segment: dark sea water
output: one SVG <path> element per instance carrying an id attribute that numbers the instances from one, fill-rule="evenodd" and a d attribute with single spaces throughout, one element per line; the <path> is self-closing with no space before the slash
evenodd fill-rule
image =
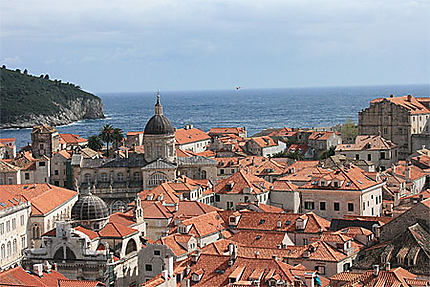
<path id="1" fill-rule="evenodd" d="M 249 136 L 267 128 L 288 127 L 317 127 L 330 126 L 342 123 L 348 118 L 358 122 L 358 112 L 369 105 L 370 100 L 379 97 L 386 97 L 391 94 L 400 95 L 411 94 L 418 97 L 430 97 L 430 85 L 397 85 L 395 86 L 356 87 L 297 88 L 274 89 L 244 89 L 238 90 L 161 92 L 161 101 L 164 107 L 164 114 L 171 120 L 173 125 L 178 128 L 182 127 L 186 124 L 191 124 L 207 132 L 211 127 L 246 126 Z M 143 130 L 147 121 L 154 114 L 155 92 L 143 92 L 141 93 L 126 93 L 98 94 L 103 100 L 106 118 L 99 120 L 85 120 L 65 126 L 58 126 L 57 129 L 62 133 L 74 133 L 86 137 L 98 133 L 104 124 L 111 124 L 122 129 L 126 132 Z M 30 140 L 31 129 L 9 129 L 0 131 L 2 138 L 16 137 L 18 148 L 26 145 Z"/>

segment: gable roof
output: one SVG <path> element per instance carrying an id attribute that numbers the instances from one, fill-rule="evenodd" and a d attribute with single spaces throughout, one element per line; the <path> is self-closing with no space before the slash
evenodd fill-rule
<path id="1" fill-rule="evenodd" d="M 177 129 L 175 132 L 176 143 L 180 145 L 185 144 L 201 141 L 205 141 L 210 140 L 210 136 L 202 130 L 195 128 L 186 129 L 182 128 L 183 129 Z"/>
<path id="2" fill-rule="evenodd" d="M 378 98 L 371 101 L 370 103 L 377 103 L 385 101 L 388 101 L 394 104 L 402 107 L 408 110 L 411 114 L 415 115 L 416 114 L 425 114 L 430 113 L 430 110 L 417 100 L 415 97 L 409 95 L 407 96 L 402 96 L 396 97 L 392 96 L 385 98 Z"/>
<path id="3" fill-rule="evenodd" d="M 37 184 L 31 184 L 9 185 L 0 185 L 0 194 L 4 192 L 8 192 L 16 196 L 20 196 L 24 199 L 31 202 L 32 208 L 31 212 L 32 216 L 37 215 L 44 215 L 55 209 L 63 204 L 68 201 L 78 196 L 78 193 L 75 191 L 67 189 L 44 183 Z"/>
<path id="4" fill-rule="evenodd" d="M 43 276 L 40 277 L 32 273 L 28 272 L 21 267 L 17 267 L 1 272 L 0 275 L 0 285 L 12 286 L 29 287 L 47 287 L 58 286 L 58 280 L 67 279 L 66 277 L 57 271 L 53 270 L 49 273 L 43 272 Z"/>
<path id="5" fill-rule="evenodd" d="M 242 193 L 260 194 L 268 191 L 272 188 L 272 184 L 263 179 L 256 176 L 247 172 L 242 169 L 237 172 L 229 177 L 220 181 L 214 188 L 215 193 L 233 194 Z"/>

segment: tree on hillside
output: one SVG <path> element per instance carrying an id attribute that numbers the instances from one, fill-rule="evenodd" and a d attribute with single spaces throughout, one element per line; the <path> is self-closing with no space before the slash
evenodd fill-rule
<path id="1" fill-rule="evenodd" d="M 24 69 L 23 73 L 25 74 L 23 75 L 28 75 L 28 70 L 26 69 Z"/>
<path id="2" fill-rule="evenodd" d="M 322 152 L 321 153 L 319 158 L 321 159 L 319 160 L 323 160 L 329 158 L 331 156 L 335 155 L 335 147 L 333 146 L 329 148 L 329 149 Z"/>
<path id="3" fill-rule="evenodd" d="M 112 125 L 106 124 L 103 127 L 101 132 L 99 136 L 101 140 L 105 142 L 107 146 L 107 157 L 109 157 L 109 142 L 110 144 L 113 140 L 113 133 L 114 129 Z"/>
<path id="4" fill-rule="evenodd" d="M 88 147 L 96 151 L 100 151 L 101 150 L 103 146 L 103 142 L 99 136 L 95 135 L 88 137 Z"/>

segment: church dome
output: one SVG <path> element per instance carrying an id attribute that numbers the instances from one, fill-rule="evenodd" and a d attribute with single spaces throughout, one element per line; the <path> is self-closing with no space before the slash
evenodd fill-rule
<path id="1" fill-rule="evenodd" d="M 157 135 L 160 134 L 170 134 L 174 133 L 174 129 L 169 119 L 163 115 L 154 115 L 148 122 L 143 133 L 148 135 L 153 134 Z"/>
<path id="2" fill-rule="evenodd" d="M 108 208 L 105 202 L 100 198 L 90 193 L 88 193 L 80 196 L 73 206 L 71 212 L 71 216 L 72 220 L 97 220 L 107 218 L 109 214 Z"/>
<path id="3" fill-rule="evenodd" d="M 157 102 L 155 106 L 155 115 L 150 119 L 146 125 L 144 132 L 144 134 L 149 135 L 174 134 L 174 129 L 169 119 L 163 115 L 163 108 L 160 102 L 160 97 L 158 93 L 157 95 Z"/>

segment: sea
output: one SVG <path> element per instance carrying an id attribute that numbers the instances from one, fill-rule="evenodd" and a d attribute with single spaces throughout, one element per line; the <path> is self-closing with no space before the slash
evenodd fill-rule
<path id="1" fill-rule="evenodd" d="M 358 122 L 358 112 L 369 106 L 369 100 L 380 97 L 387 97 L 392 94 L 397 96 L 411 94 L 417 97 L 430 97 L 430 84 L 414 85 L 367 86 L 351 87 L 282 88 L 272 89 L 243 89 L 192 91 L 161 91 L 160 95 L 165 114 L 176 128 L 180 128 L 187 124 L 191 124 L 195 127 L 207 131 L 213 127 L 224 127 L 237 126 L 246 127 L 249 136 L 268 128 L 297 127 L 311 128 L 333 126 L 344 122 L 349 119 Z M 71 133 L 80 135 L 86 138 L 99 133 L 103 125 L 110 124 L 121 129 L 125 132 L 144 130 L 146 123 L 154 113 L 154 107 L 156 99 L 156 92 L 138 92 L 134 93 L 101 93 L 96 95 L 102 99 L 106 118 L 93 120 L 84 120 L 67 125 L 56 127 L 60 133 Z M 27 145 L 30 141 L 31 128 L 25 129 L 6 129 L 0 130 L 0 138 L 6 138 L 14 137 L 18 148 Z"/>

